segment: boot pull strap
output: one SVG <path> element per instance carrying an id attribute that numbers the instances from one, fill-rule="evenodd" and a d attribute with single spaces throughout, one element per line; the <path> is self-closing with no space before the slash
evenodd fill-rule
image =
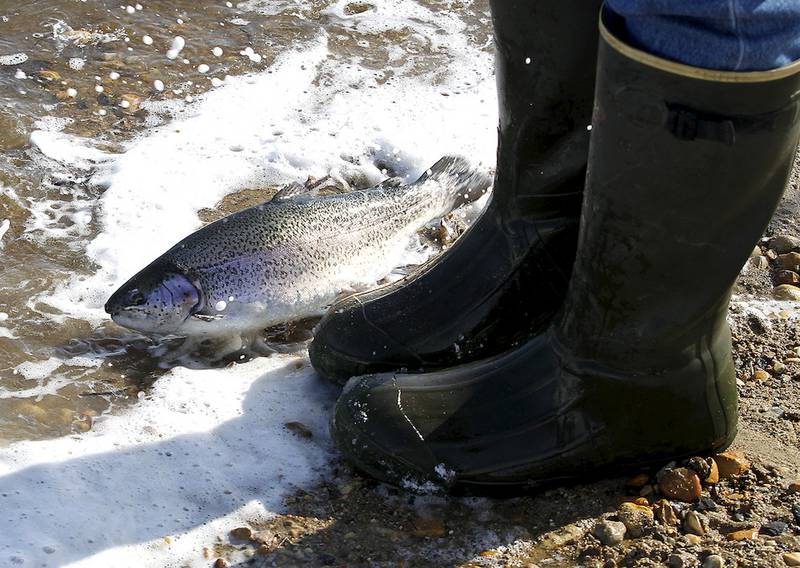
<path id="1" fill-rule="evenodd" d="M 797 105 L 794 101 L 780 110 L 754 115 L 722 115 L 702 112 L 680 104 L 667 103 L 666 127 L 677 139 L 689 141 L 698 139 L 718 142 L 731 146 L 735 144 L 737 134 L 744 134 L 767 130 L 773 130 L 781 124 L 791 124 L 797 113 Z"/>

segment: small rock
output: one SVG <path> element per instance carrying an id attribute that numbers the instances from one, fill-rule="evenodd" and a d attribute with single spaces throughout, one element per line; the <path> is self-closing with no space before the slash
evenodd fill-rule
<path id="1" fill-rule="evenodd" d="M 222 558 L 217 558 L 213 565 L 213 568 L 227 568 L 229 565 L 227 561 Z"/>
<path id="2" fill-rule="evenodd" d="M 430 537 L 439 538 L 445 536 L 445 525 L 440 519 L 424 517 L 417 517 L 414 522 L 414 535 L 418 537 Z"/>
<path id="3" fill-rule="evenodd" d="M 41 70 L 36 74 L 39 79 L 49 82 L 54 81 L 60 81 L 61 77 L 59 73 L 55 71 L 51 70 Z"/>
<path id="4" fill-rule="evenodd" d="M 751 375 L 750 380 L 762 381 L 771 378 L 768 372 L 762 369 L 758 369 Z"/>
<path id="5" fill-rule="evenodd" d="M 309 439 L 313 437 L 313 434 L 309 428 L 300 422 L 288 422 L 284 424 L 284 427 L 300 437 Z"/>
<path id="6" fill-rule="evenodd" d="M 230 536 L 235 539 L 242 540 L 250 540 L 252 537 L 252 530 L 248 527 L 237 527 L 230 531 Z"/>
<path id="7" fill-rule="evenodd" d="M 345 15 L 354 15 L 362 13 L 374 8 L 371 4 L 364 2 L 352 2 L 345 5 L 344 10 Z"/>
<path id="8" fill-rule="evenodd" d="M 720 479 L 726 479 L 740 475 L 745 472 L 750 468 L 750 462 L 739 452 L 728 450 L 717 455 L 713 458 L 719 469 L 719 475 Z"/>
<path id="9" fill-rule="evenodd" d="M 689 511 L 686 515 L 683 525 L 684 529 L 687 533 L 694 534 L 698 536 L 705 536 L 707 523 L 703 516 L 695 511 Z"/>
<path id="10" fill-rule="evenodd" d="M 633 538 L 641 537 L 645 531 L 651 528 L 654 524 L 654 515 L 652 510 L 648 507 L 633 503 L 624 503 L 618 508 L 617 515 L 620 521 L 625 525 L 627 534 Z"/>
<path id="11" fill-rule="evenodd" d="M 120 101 L 119 105 L 128 112 L 133 113 L 137 111 L 142 100 L 137 95 L 128 93 L 130 94 L 124 94 L 120 97 Z"/>
<path id="12" fill-rule="evenodd" d="M 758 533 L 758 529 L 754 528 L 745 529 L 736 531 L 727 534 L 727 539 L 732 541 L 736 541 L 753 540 L 757 537 Z"/>
<path id="13" fill-rule="evenodd" d="M 800 252 L 800 240 L 799 238 L 787 235 L 778 235 L 769 240 L 769 248 L 780 254 L 784 254 L 792 252 Z"/>
<path id="14" fill-rule="evenodd" d="M 785 372 L 787 369 L 786 365 L 779 361 L 777 361 L 773 364 L 772 368 L 774 372 L 779 374 Z"/>
<path id="15" fill-rule="evenodd" d="M 789 484 L 788 489 L 791 493 L 800 493 L 800 481 L 796 481 Z"/>
<path id="16" fill-rule="evenodd" d="M 702 568 L 724 568 L 725 564 L 724 560 L 721 556 L 713 554 L 706 557 L 702 565 Z"/>
<path id="17" fill-rule="evenodd" d="M 679 520 L 675 511 L 671 504 L 666 499 L 661 499 L 653 508 L 655 517 L 661 524 L 674 527 L 679 525 Z"/>
<path id="18" fill-rule="evenodd" d="M 785 532 L 788 528 L 788 524 L 784 522 L 780 521 L 772 521 L 761 526 L 760 533 L 770 536 L 779 536 Z"/>
<path id="19" fill-rule="evenodd" d="M 749 261 L 752 266 L 757 269 L 764 270 L 769 269 L 769 261 L 767 257 L 762 255 L 752 257 Z"/>
<path id="20" fill-rule="evenodd" d="M 627 530 L 624 523 L 615 521 L 604 520 L 597 523 L 591 533 L 603 544 L 609 546 L 614 546 L 622 542 L 625 536 Z"/>
<path id="21" fill-rule="evenodd" d="M 789 566 L 800 566 L 800 552 L 793 552 L 791 553 L 784 553 L 782 557 L 785 564 Z"/>
<path id="22" fill-rule="evenodd" d="M 689 469 L 681 467 L 666 471 L 661 478 L 659 485 L 659 489 L 666 497 L 689 503 L 697 501 L 699 498 L 702 490 L 699 478 L 695 472 Z"/>
<path id="23" fill-rule="evenodd" d="M 761 255 L 762 253 L 761 247 L 759 245 L 755 245 L 751 253 L 749 258 L 755 258 Z"/>
<path id="24" fill-rule="evenodd" d="M 696 506 L 697 511 L 716 511 L 717 507 L 716 503 L 711 499 L 707 497 L 701 497 Z"/>
<path id="25" fill-rule="evenodd" d="M 701 480 L 705 479 L 710 475 L 711 471 L 711 467 L 708 461 L 700 457 L 693 457 L 688 460 L 686 464 L 687 468 L 695 471 Z"/>
<path id="26" fill-rule="evenodd" d="M 774 277 L 776 284 L 780 285 L 783 284 L 787 284 L 797 286 L 800 284 L 800 276 L 795 272 L 788 270 L 781 270 L 776 272 Z"/>
<path id="27" fill-rule="evenodd" d="M 669 556 L 667 560 L 667 566 L 670 568 L 689 568 L 697 566 L 697 561 L 694 557 L 687 554 L 679 553 L 674 553 Z"/>
<path id="28" fill-rule="evenodd" d="M 800 253 L 794 252 L 783 254 L 778 255 L 776 259 L 778 265 L 782 268 L 786 270 L 790 270 L 796 272 L 800 272 Z"/>
<path id="29" fill-rule="evenodd" d="M 716 462 L 712 459 L 709 459 L 710 465 L 710 472 L 708 476 L 704 481 L 706 484 L 713 485 L 719 482 L 720 476 L 718 466 Z"/>
<path id="30" fill-rule="evenodd" d="M 691 546 L 695 546 L 701 544 L 702 540 L 700 536 L 692 534 L 687 534 L 683 536 L 684 542 Z"/>
<path id="31" fill-rule="evenodd" d="M 782 284 L 773 288 L 773 296 L 777 299 L 781 300 L 796 301 L 800 301 L 800 287 L 795 286 L 787 284 Z"/>

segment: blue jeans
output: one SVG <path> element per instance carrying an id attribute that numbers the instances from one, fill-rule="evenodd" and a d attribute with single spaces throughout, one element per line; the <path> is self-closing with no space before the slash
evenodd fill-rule
<path id="1" fill-rule="evenodd" d="M 607 0 L 607 6 L 624 18 L 628 42 L 645 51 L 671 60 L 699 67 L 722 70 L 743 71 L 765 70 L 779 68 L 800 59 L 800 0 Z"/>

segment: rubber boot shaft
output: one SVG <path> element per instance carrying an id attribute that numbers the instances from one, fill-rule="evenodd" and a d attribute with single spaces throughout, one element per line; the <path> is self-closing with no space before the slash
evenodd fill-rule
<path id="1" fill-rule="evenodd" d="M 341 451 L 356 467 L 380 479 L 405 486 L 432 482 L 450 489 L 481 491 L 528 489 L 654 465 L 726 448 L 736 435 L 736 389 L 730 334 L 725 318 L 731 286 L 773 212 L 788 179 L 800 131 L 798 117 L 799 65 L 766 73 L 725 73 L 704 71 L 661 60 L 631 48 L 604 26 L 602 32 L 589 167 L 575 270 L 563 310 L 546 333 L 500 356 L 424 375 L 385 374 L 350 380 L 336 406 L 331 433 Z"/>
<path id="2" fill-rule="evenodd" d="M 546 0 L 534 3 L 498 1 L 491 2 L 497 49 L 496 63 L 500 113 L 498 140 L 498 164 L 491 203 L 477 222 L 443 255 L 407 279 L 374 291 L 355 295 L 334 305 L 317 329 L 310 351 L 313 366 L 326 378 L 342 383 L 351 376 L 398 369 L 422 371 L 440 368 L 494 354 L 544 329 L 562 303 L 574 257 L 579 213 L 588 148 L 597 37 L 596 18 L 599 2 Z"/>

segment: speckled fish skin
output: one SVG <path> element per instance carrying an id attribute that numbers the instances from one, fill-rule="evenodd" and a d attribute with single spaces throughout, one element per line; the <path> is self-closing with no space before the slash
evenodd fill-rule
<path id="1" fill-rule="evenodd" d="M 489 188 L 492 180 L 459 157 L 444 157 L 416 182 L 409 185 L 382 184 L 374 188 L 323 197 L 297 196 L 269 201 L 218 220 L 185 238 L 115 291 L 105 309 L 118 324 L 140 331 L 189 335 L 212 335 L 261 329 L 280 323 L 320 314 L 341 292 L 369 287 L 388 274 L 416 231 L 432 219 L 442 216 L 455 207 L 478 198 Z"/>

